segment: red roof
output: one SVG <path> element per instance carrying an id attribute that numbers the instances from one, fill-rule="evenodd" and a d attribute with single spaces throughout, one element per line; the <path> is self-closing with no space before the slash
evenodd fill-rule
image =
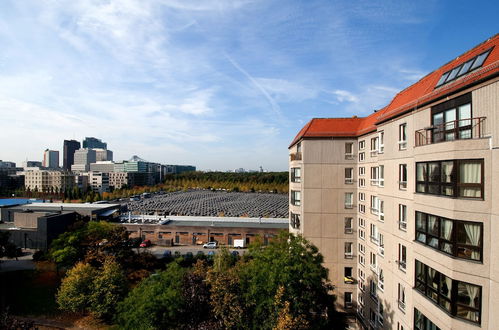
<path id="1" fill-rule="evenodd" d="M 427 75 L 414 84 L 398 93 L 387 106 L 367 117 L 361 118 L 315 118 L 305 125 L 291 143 L 290 147 L 304 137 L 356 137 L 370 132 L 376 130 L 376 125 L 382 122 L 395 117 L 409 110 L 414 109 L 423 104 L 426 104 L 493 75 L 499 73 L 499 34 L 498 34 Z M 481 67 L 451 82 L 436 88 L 435 87 L 442 74 L 458 66 L 472 58 L 494 47 Z"/>

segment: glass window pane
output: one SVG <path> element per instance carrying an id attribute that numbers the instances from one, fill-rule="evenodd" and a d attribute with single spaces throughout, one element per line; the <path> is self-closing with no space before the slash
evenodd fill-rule
<path id="1" fill-rule="evenodd" d="M 434 235 L 432 236 L 437 236 L 439 235 L 438 224 L 438 219 L 436 216 L 432 215 L 428 215 L 428 233 Z"/>
<path id="2" fill-rule="evenodd" d="M 437 85 L 437 87 L 443 84 L 450 72 L 447 72 L 443 74 L 437 83 L 436 87 Z"/>
<path id="3" fill-rule="evenodd" d="M 440 168 L 439 163 L 429 163 L 428 169 L 429 173 L 429 182 L 440 182 Z"/>
<path id="4" fill-rule="evenodd" d="M 490 50 L 478 56 L 473 64 L 470 69 L 471 70 L 473 70 L 481 66 L 484 62 L 486 58 L 490 51 Z"/>
<path id="5" fill-rule="evenodd" d="M 466 74 L 469 70 L 471 66 L 475 59 L 474 57 L 473 59 L 472 59 L 468 61 L 462 66 L 460 72 L 459 70 L 458 76 L 460 76 Z"/>
<path id="6" fill-rule="evenodd" d="M 458 66 L 458 67 L 453 69 L 450 73 L 445 82 L 449 82 L 455 78 L 461 67 L 462 66 Z"/>
<path id="7" fill-rule="evenodd" d="M 448 162 L 442 162 L 441 165 L 441 182 L 453 183 L 453 174 L 454 162 L 450 161 L 446 161 Z"/>
<path id="8" fill-rule="evenodd" d="M 418 163 L 417 166 L 417 181 L 426 181 L 426 163 Z"/>
<path id="9" fill-rule="evenodd" d="M 460 175 L 460 182 L 458 183 L 474 183 L 478 184 L 481 183 L 482 172 L 482 168 L 481 163 L 477 162 L 461 162 L 460 167 L 459 165 Z"/>

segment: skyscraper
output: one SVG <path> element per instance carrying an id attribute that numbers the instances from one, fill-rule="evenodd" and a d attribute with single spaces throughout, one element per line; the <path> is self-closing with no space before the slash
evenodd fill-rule
<path id="1" fill-rule="evenodd" d="M 86 137 L 83 141 L 82 149 L 83 148 L 95 149 L 98 148 L 103 149 L 107 149 L 107 143 L 103 142 L 102 141 L 102 140 L 92 137 Z"/>
<path id="2" fill-rule="evenodd" d="M 66 170 L 71 170 L 71 167 L 74 163 L 74 154 L 76 150 L 80 149 L 81 146 L 79 142 L 75 140 L 64 140 L 63 147 L 63 168 Z"/>
<path id="3" fill-rule="evenodd" d="M 43 162 L 43 166 L 48 168 L 55 169 L 59 167 L 59 151 L 52 150 L 46 149 L 44 152 Z"/>

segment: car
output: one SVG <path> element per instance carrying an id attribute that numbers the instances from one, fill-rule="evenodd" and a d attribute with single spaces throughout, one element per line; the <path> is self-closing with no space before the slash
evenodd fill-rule
<path id="1" fill-rule="evenodd" d="M 144 240 L 140 245 L 141 249 L 142 248 L 150 247 L 151 245 L 151 241 L 147 239 L 148 240 Z"/>
<path id="2" fill-rule="evenodd" d="M 172 257 L 172 251 L 170 250 L 165 250 L 163 253 L 163 258 L 168 258 Z"/>
<path id="3" fill-rule="evenodd" d="M 214 251 L 210 251 L 207 253 L 208 257 L 212 257 L 216 254 L 215 253 Z"/>
<path id="4" fill-rule="evenodd" d="M 213 241 L 214 242 L 209 242 L 203 245 L 203 248 L 210 249 L 216 249 L 218 246 L 217 242 Z"/>

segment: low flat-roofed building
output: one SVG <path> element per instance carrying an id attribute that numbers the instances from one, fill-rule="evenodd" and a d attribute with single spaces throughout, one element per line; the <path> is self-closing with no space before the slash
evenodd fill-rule
<path id="1" fill-rule="evenodd" d="M 9 207 L 5 207 L 0 209 L 2 221 L 9 222 L 15 221 L 14 220 L 15 213 L 27 211 L 40 212 L 49 212 L 68 211 L 75 212 L 84 217 L 88 217 L 95 220 L 104 219 L 110 219 L 120 214 L 120 204 L 101 204 L 67 203 L 31 203 L 33 204 L 28 204 Z"/>
<path id="2" fill-rule="evenodd" d="M 265 244 L 283 230 L 288 232 L 288 219 L 276 218 L 255 218 L 233 217 L 201 217 L 179 216 L 169 216 L 165 217 L 157 216 L 121 216 L 122 225 L 125 226 L 131 237 L 139 237 L 142 239 L 149 239 L 152 243 L 162 245 L 168 245 L 172 242 L 178 245 L 190 245 L 203 244 L 210 241 L 216 241 L 220 244 L 232 246 L 235 239 L 244 239 L 247 245 L 251 243 L 259 236 Z"/>

